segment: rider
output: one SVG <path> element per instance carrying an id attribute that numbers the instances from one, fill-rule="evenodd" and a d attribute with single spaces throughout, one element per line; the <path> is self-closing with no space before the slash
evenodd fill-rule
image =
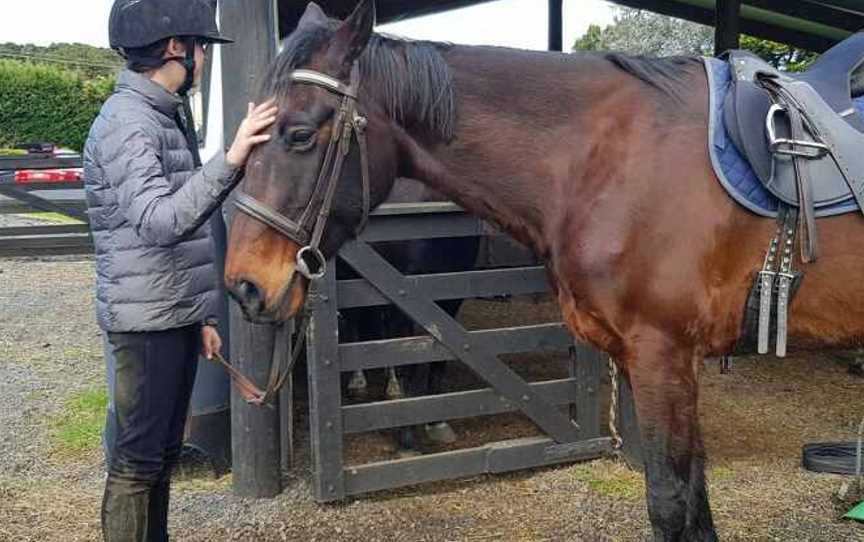
<path id="1" fill-rule="evenodd" d="M 214 0 L 115 0 L 109 22 L 110 45 L 127 60 L 115 89 L 92 126 L 84 153 L 87 204 L 96 252 L 96 303 L 98 324 L 105 332 L 117 365 L 113 374 L 114 404 L 106 422 L 108 473 L 102 507 L 102 528 L 105 541 L 166 541 L 170 471 L 179 456 L 199 350 L 208 358 L 222 348 L 215 326 L 217 283 L 208 217 L 217 209 L 242 176 L 244 165 L 254 145 L 267 141 L 277 111 L 271 101 L 250 109 L 228 151 L 219 153 L 201 168 L 195 134 L 183 98 L 202 77 L 205 48 L 214 43 L 231 43 L 217 30 Z"/>

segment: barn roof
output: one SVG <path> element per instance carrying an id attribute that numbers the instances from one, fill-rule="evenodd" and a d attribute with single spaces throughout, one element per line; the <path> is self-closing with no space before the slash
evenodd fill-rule
<path id="1" fill-rule="evenodd" d="M 742 0 L 741 15 L 741 29 L 744 33 L 818 51 L 825 50 L 851 33 L 864 28 L 864 0 Z M 615 3 L 630 7 L 645 9 L 705 24 L 714 25 L 715 0 L 610 0 Z M 379 22 L 389 22 L 487 2 L 492 0 L 377 0 Z M 284 35 L 294 28 L 307 3 L 303 0 L 279 0 L 280 16 L 280 31 Z M 331 14 L 343 17 L 349 13 L 358 0 L 317 0 L 320 5 Z"/>

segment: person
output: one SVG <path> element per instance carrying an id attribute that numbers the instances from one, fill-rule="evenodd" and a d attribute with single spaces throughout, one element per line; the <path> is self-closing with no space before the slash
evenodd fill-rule
<path id="1" fill-rule="evenodd" d="M 199 350 L 209 359 L 222 348 L 215 324 L 217 286 L 211 235 L 207 221 L 242 177 L 246 160 L 254 146 L 266 142 L 277 111 L 272 101 L 250 106 L 231 146 L 201 166 L 194 129 L 182 114 L 185 95 L 202 76 L 206 46 L 231 43 L 217 28 L 215 4 L 212 0 L 114 0 L 109 23 L 110 45 L 126 59 L 126 67 L 119 75 L 114 92 L 104 105 L 92 126 L 84 150 L 85 191 L 96 256 L 96 313 L 115 363 L 113 378 L 114 402 L 106 422 L 107 474 L 101 514 L 104 541 L 168 541 L 167 524 L 171 469 L 179 457 Z"/>

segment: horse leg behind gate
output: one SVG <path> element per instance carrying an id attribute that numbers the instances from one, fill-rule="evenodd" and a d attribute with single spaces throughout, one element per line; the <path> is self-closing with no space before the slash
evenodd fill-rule
<path id="1" fill-rule="evenodd" d="M 709 506 L 704 472 L 705 456 L 698 420 L 698 373 L 702 359 L 691 348 L 683 347 L 656 330 L 639 331 L 639 339 L 625 365 L 633 391 L 645 462 L 648 510 L 654 529 L 655 540 L 674 542 L 681 541 L 717 541 Z"/>

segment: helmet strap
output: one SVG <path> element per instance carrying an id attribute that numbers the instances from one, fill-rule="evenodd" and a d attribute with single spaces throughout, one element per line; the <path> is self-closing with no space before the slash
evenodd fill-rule
<path id="1" fill-rule="evenodd" d="M 186 48 L 186 53 L 184 57 L 175 56 L 166 58 L 165 61 L 175 61 L 180 63 L 184 68 L 186 73 L 184 82 L 177 92 L 181 97 L 186 97 L 194 84 L 195 58 L 195 54 L 196 42 L 195 38 L 189 38 L 182 41 Z"/>
<path id="2" fill-rule="evenodd" d="M 198 145 L 198 138 L 190 103 L 190 99 L 188 93 L 191 89 L 194 83 L 196 38 L 188 38 L 183 41 L 186 47 L 186 53 L 185 57 L 170 57 L 165 61 L 176 61 L 181 63 L 185 69 L 186 73 L 184 82 L 177 92 L 183 99 L 182 110 L 182 114 L 178 111 L 176 120 L 178 125 L 186 138 L 189 149 L 192 154 L 195 168 L 201 167 L 201 162 Z"/>

